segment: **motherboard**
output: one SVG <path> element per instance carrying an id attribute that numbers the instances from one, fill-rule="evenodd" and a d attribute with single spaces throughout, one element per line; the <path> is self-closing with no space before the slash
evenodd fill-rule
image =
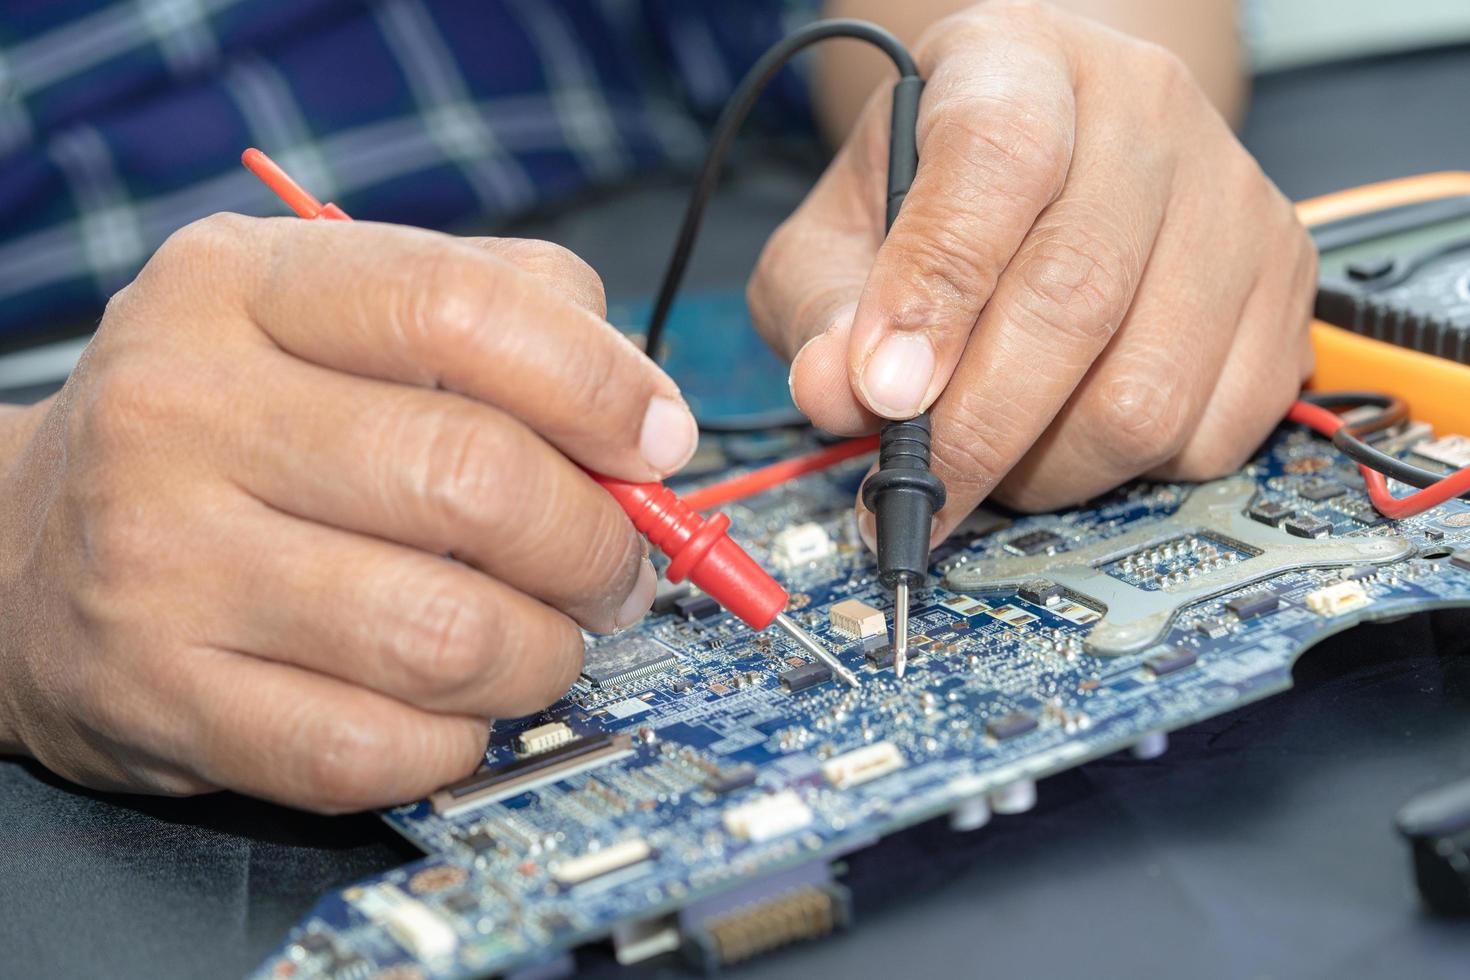
<path id="1" fill-rule="evenodd" d="M 1470 503 L 1454 499 L 1414 518 L 1391 522 L 1374 511 L 1353 468 L 1321 437 L 1288 425 L 1237 475 L 1201 485 L 1137 483 L 1070 511 L 1026 516 L 981 508 L 933 553 L 933 589 L 914 597 L 912 660 L 901 682 L 894 674 L 886 596 L 853 522 L 853 495 L 871 460 L 858 458 L 726 506 L 734 534 L 792 594 L 791 614 L 860 676 L 861 687 L 847 687 L 775 630 L 755 634 L 697 591 L 663 586 L 652 616 L 619 636 L 589 637 L 582 676 L 565 698 L 537 716 L 495 723 L 483 769 L 427 799 L 384 812 L 384 819 L 428 856 L 325 897 L 258 970 L 258 977 L 479 977 L 547 967 L 581 944 L 610 941 L 623 963 L 678 952 L 696 969 L 710 970 L 844 927 L 851 909 L 834 861 L 901 828 L 943 816 L 959 831 L 1032 806 L 1037 780 L 1111 753 L 1159 754 L 1168 732 L 1290 687 L 1292 663 L 1314 642 L 1363 621 L 1470 602 Z M 1378 448 L 1440 472 L 1470 462 L 1470 441 L 1412 424 L 1391 431 Z"/>

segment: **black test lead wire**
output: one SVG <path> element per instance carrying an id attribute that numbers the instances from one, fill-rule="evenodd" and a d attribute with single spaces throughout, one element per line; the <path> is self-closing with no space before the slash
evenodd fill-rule
<path id="1" fill-rule="evenodd" d="M 837 37 L 854 38 L 877 46 L 894 62 L 900 76 L 893 89 L 884 231 L 891 229 L 913 181 L 917 166 L 916 124 L 923 84 L 912 56 L 890 32 L 866 21 L 838 19 L 819 21 L 792 33 L 769 49 L 744 76 L 715 124 L 708 150 L 691 197 L 647 327 L 644 350 L 656 361 L 671 306 L 687 267 L 704 212 L 734 138 L 764 88 L 795 54 L 818 42 Z M 924 412 L 912 419 L 885 423 L 880 434 L 879 469 L 863 484 L 862 499 L 875 516 L 877 559 L 881 582 L 895 593 L 894 673 L 901 678 L 907 665 L 909 589 L 920 587 L 926 579 L 933 514 L 945 504 L 945 486 L 930 470 L 930 419 Z"/>

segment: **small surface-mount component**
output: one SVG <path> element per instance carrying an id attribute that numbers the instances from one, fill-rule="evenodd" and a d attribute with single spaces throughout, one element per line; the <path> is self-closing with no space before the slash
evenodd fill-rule
<path id="1" fill-rule="evenodd" d="M 458 934 L 447 920 L 427 905 L 409 896 L 394 885 L 380 884 L 363 890 L 354 901 L 363 914 L 386 930 L 400 946 L 420 960 L 431 961 L 452 955 L 459 945 Z"/>
<path id="2" fill-rule="evenodd" d="M 591 646 L 587 650 L 581 677 L 594 688 L 616 687 L 639 681 L 677 666 L 677 658 L 669 647 L 649 637 L 630 634 L 609 639 Z"/>
<path id="3" fill-rule="evenodd" d="M 1065 542 L 1063 538 L 1053 531 L 1041 529 L 1022 534 L 1005 543 L 1004 548 L 1015 555 L 1032 556 L 1044 553 L 1054 553 L 1064 549 Z"/>
<path id="4" fill-rule="evenodd" d="M 1449 558 L 1450 564 L 1461 569 L 1470 570 L 1470 550 L 1460 550 L 1451 554 Z"/>
<path id="5" fill-rule="evenodd" d="M 784 671 L 780 675 L 780 683 L 785 691 L 794 694 L 829 681 L 832 677 L 832 671 L 826 665 L 813 662 Z"/>
<path id="6" fill-rule="evenodd" d="M 976 615 L 985 611 L 988 607 L 984 602 L 971 596 L 957 595 L 942 600 L 939 605 L 944 608 L 964 616 Z"/>
<path id="7" fill-rule="evenodd" d="M 1433 541 L 1443 540 L 1445 536 L 1444 531 L 1438 528 L 1429 527 L 1423 529 L 1423 535 L 1426 540 Z"/>
<path id="8" fill-rule="evenodd" d="M 1147 658 L 1144 665 L 1151 675 L 1155 677 L 1161 677 L 1178 672 L 1194 665 L 1197 661 L 1197 654 L 1192 651 L 1175 649 Z"/>
<path id="9" fill-rule="evenodd" d="M 711 596 L 704 594 L 686 596 L 674 602 L 676 613 L 688 621 L 702 621 L 719 615 L 722 609 L 719 603 Z"/>
<path id="10" fill-rule="evenodd" d="M 1331 584 L 1308 594 L 1305 598 L 1306 606 L 1317 614 L 1324 616 L 1340 615 L 1362 607 L 1368 604 L 1370 600 L 1362 584 L 1354 579 Z"/>
<path id="11" fill-rule="evenodd" d="M 1242 621 L 1250 619 L 1275 611 L 1279 606 L 1279 597 L 1273 590 L 1263 589 L 1250 592 L 1227 600 L 1224 607 Z"/>
<path id="12" fill-rule="evenodd" d="M 493 852 L 498 848 L 498 840 L 481 826 L 456 834 L 457 839 L 471 850 L 476 857 Z"/>
<path id="13" fill-rule="evenodd" d="M 654 859 L 657 853 L 642 839 L 628 839 L 558 862 L 552 869 L 552 877 L 564 887 L 574 886 Z"/>
<path id="14" fill-rule="evenodd" d="M 756 780 L 758 773 L 757 767 L 750 763 L 740 763 L 726 768 L 711 767 L 705 779 L 705 788 L 716 794 L 723 795 L 753 784 Z"/>
<path id="15" fill-rule="evenodd" d="M 1298 491 L 1299 496 L 1311 501 L 1319 502 L 1335 498 L 1346 493 L 1348 489 L 1343 484 L 1335 480 L 1323 478 L 1308 480 Z"/>
<path id="16" fill-rule="evenodd" d="M 1307 538 L 1321 538 L 1330 535 L 1332 528 L 1331 523 L 1309 514 L 1300 514 L 1283 520 L 1281 527 L 1288 533 L 1298 537 Z"/>
<path id="17" fill-rule="evenodd" d="M 572 741 L 576 738 L 575 732 L 563 722 L 550 722 L 526 730 L 515 737 L 514 746 L 519 755 L 535 755 L 560 746 Z"/>
<path id="18" fill-rule="evenodd" d="M 885 669 L 893 666 L 895 661 L 895 654 L 890 644 L 884 644 L 865 651 L 864 655 L 866 663 L 874 669 Z"/>
<path id="19" fill-rule="evenodd" d="M 771 551 L 772 561 L 777 567 L 791 569 L 830 557 L 835 551 L 835 546 L 825 529 L 815 523 L 808 522 L 784 529 L 774 537 Z"/>
<path id="20" fill-rule="evenodd" d="M 1294 510 L 1284 502 L 1272 500 L 1265 500 L 1253 504 L 1248 511 L 1248 515 L 1254 520 L 1267 525 L 1277 526 L 1286 518 L 1293 514 Z"/>
<path id="21" fill-rule="evenodd" d="M 472 916 L 478 914 L 482 908 L 480 896 L 474 890 L 467 889 L 448 893 L 441 900 L 442 905 L 449 911 L 460 916 Z"/>
<path id="22" fill-rule="evenodd" d="M 792 833 L 809 825 L 813 818 L 812 812 L 794 790 L 786 789 L 751 802 L 731 807 L 724 811 L 722 818 L 725 828 L 735 837 L 755 843 L 759 843 Z"/>
<path id="23" fill-rule="evenodd" d="M 887 636 L 887 626 L 885 613 L 856 599 L 847 599 L 833 605 L 829 611 L 830 622 L 833 629 L 851 638 L 860 639 L 877 636 Z"/>
<path id="24" fill-rule="evenodd" d="M 1036 715 L 1023 711 L 1014 711 L 999 717 L 991 719 L 986 723 L 985 730 L 989 736 L 999 741 L 1007 740 L 1027 733 L 1037 728 L 1039 723 Z"/>
<path id="25" fill-rule="evenodd" d="M 1212 618 L 1198 620 L 1194 626 L 1197 632 L 1212 639 L 1220 639 L 1229 634 L 1229 628 L 1227 622 L 1221 619 Z"/>
<path id="26" fill-rule="evenodd" d="M 1412 450 L 1414 454 L 1455 469 L 1463 468 L 1470 465 L 1470 437 L 1457 434 L 1450 434 L 1435 440 L 1417 443 Z"/>
<path id="27" fill-rule="evenodd" d="M 993 609 L 988 610 L 988 615 L 1013 627 L 1022 627 L 1037 621 L 1039 617 L 1014 605 L 1007 604 Z"/>
<path id="28" fill-rule="evenodd" d="M 1020 599 L 1038 605 L 1044 606 L 1059 601 L 1065 593 L 1064 587 L 1052 581 L 1044 579 L 1033 579 L 1022 584 L 1017 590 L 1017 594 Z"/>
<path id="29" fill-rule="evenodd" d="M 650 611 L 655 614 L 664 614 L 676 612 L 676 602 L 690 595 L 692 589 L 688 582 L 675 583 L 669 582 L 666 578 L 660 577 L 657 583 L 655 597 Z"/>
<path id="30" fill-rule="evenodd" d="M 504 799 L 623 757 L 633 753 L 630 735 L 605 733 L 580 738 L 538 755 L 529 756 L 498 766 L 484 768 L 432 794 L 429 798 L 436 813 L 449 816 Z"/>
<path id="31" fill-rule="evenodd" d="M 822 765 L 822 772 L 830 783 L 840 789 L 846 789 L 871 781 L 903 767 L 905 761 L 897 746 L 890 741 L 883 741 L 864 746 L 827 760 Z"/>

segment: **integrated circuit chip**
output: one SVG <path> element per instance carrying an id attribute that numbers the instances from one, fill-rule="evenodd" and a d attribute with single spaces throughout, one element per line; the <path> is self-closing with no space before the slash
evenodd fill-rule
<path id="1" fill-rule="evenodd" d="M 997 740 L 1006 740 L 1030 732 L 1038 727 L 1039 722 L 1035 715 L 1022 711 L 1015 711 L 994 719 L 990 719 L 985 726 L 986 733 Z"/>
<path id="2" fill-rule="evenodd" d="M 1316 479 L 1308 482 L 1301 487 L 1298 492 L 1303 498 L 1317 502 L 1333 499 L 1346 493 L 1347 489 L 1343 484 L 1335 480 L 1323 479 Z"/>
<path id="3" fill-rule="evenodd" d="M 831 669 L 823 664 L 813 662 L 784 671 L 780 675 L 780 683 L 786 691 L 793 694 L 829 681 L 832 676 Z"/>
<path id="4" fill-rule="evenodd" d="M 712 597 L 704 594 L 688 596 L 675 600 L 674 605 L 676 612 L 685 619 L 691 621 L 701 621 L 718 615 L 722 610 L 719 602 Z"/>
<path id="5" fill-rule="evenodd" d="M 677 659 L 672 650 L 656 640 L 645 636 L 625 635 L 592 646 L 587 650 L 581 677 L 594 688 L 616 687 L 643 680 L 677 665 Z"/>
<path id="6" fill-rule="evenodd" d="M 1225 604 L 1226 609 L 1235 614 L 1238 619 L 1247 620 L 1276 610 L 1279 605 L 1279 598 L 1276 593 L 1270 590 L 1259 590 L 1227 600 Z"/>
<path id="7" fill-rule="evenodd" d="M 1197 661 L 1197 654 L 1188 650 L 1173 650 L 1147 658 L 1144 665 L 1154 677 L 1162 677 L 1185 669 L 1194 665 Z"/>
<path id="8" fill-rule="evenodd" d="M 1035 579 L 1023 583 L 1017 590 L 1018 597 L 1025 601 L 1038 605 L 1047 605 L 1061 599 L 1065 592 L 1062 586 L 1052 581 L 1044 579 Z"/>
<path id="9" fill-rule="evenodd" d="M 1332 523 L 1308 514 L 1302 514 L 1284 520 L 1281 525 L 1288 533 L 1298 537 L 1311 538 L 1319 538 L 1327 536 L 1332 532 Z"/>
<path id="10" fill-rule="evenodd" d="M 1288 505 L 1280 501 L 1264 500 L 1253 505 L 1249 508 L 1248 515 L 1254 520 L 1272 526 L 1277 526 L 1286 518 L 1292 515 L 1295 511 Z"/>
<path id="11" fill-rule="evenodd" d="M 1461 569 L 1470 570 L 1470 550 L 1462 550 L 1452 553 L 1449 560 L 1452 565 Z"/>
<path id="12" fill-rule="evenodd" d="M 1044 553 L 1053 553 L 1064 550 L 1065 542 L 1060 535 L 1052 531 L 1043 529 L 1025 533 L 1005 543 L 1005 549 L 1015 554 L 1028 557 Z"/>

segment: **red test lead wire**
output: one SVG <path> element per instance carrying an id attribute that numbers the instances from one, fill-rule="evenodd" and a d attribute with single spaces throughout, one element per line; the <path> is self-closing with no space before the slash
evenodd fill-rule
<path id="1" fill-rule="evenodd" d="M 632 483 L 584 470 L 618 502 L 638 530 L 671 559 L 665 576 L 672 582 L 691 581 L 754 630 L 760 631 L 774 624 L 850 686 L 860 685 L 856 675 L 783 612 L 790 598 L 785 590 L 728 535 L 729 518 L 723 514 L 704 519 L 661 483 Z M 334 204 L 322 205 L 262 152 L 251 147 L 242 156 L 242 162 L 302 218 L 351 221 L 350 217 Z"/>

